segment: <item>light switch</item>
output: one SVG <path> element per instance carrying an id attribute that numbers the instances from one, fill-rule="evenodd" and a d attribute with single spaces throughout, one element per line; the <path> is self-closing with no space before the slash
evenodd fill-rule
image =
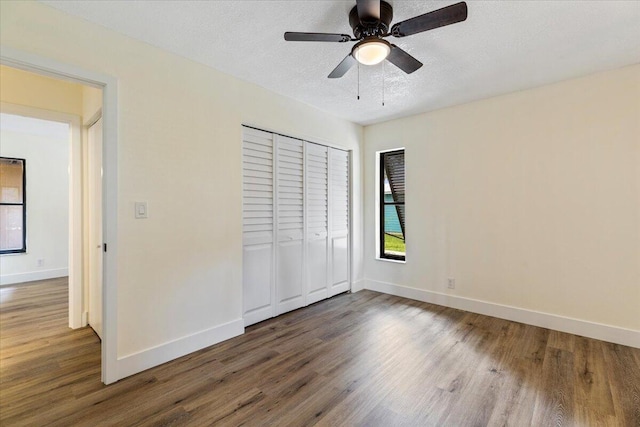
<path id="1" fill-rule="evenodd" d="M 137 219 L 141 219 L 148 218 L 148 215 L 147 202 L 135 202 L 135 218 Z"/>

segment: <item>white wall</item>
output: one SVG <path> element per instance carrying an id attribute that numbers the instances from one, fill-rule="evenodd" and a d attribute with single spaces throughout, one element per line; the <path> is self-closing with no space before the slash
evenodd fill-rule
<path id="1" fill-rule="evenodd" d="M 362 279 L 362 249 L 361 127 L 214 70 L 33 2 L 0 2 L 0 38 L 4 45 L 113 76 L 118 79 L 118 227 L 118 358 L 144 358 L 147 350 L 156 355 L 173 340 L 191 340 L 202 333 L 241 319 L 241 271 L 242 257 L 241 222 L 241 124 L 248 124 L 307 139 L 337 144 L 354 152 L 354 260 L 353 279 Z M 149 219 L 134 219 L 134 201 L 148 201 Z M 136 363 L 131 372 L 144 365 Z"/>
<path id="2" fill-rule="evenodd" d="M 70 130 L 68 124 L 52 122 L 17 116 L 2 114 L 0 120 L 0 157 L 26 158 L 27 252 L 23 254 L 11 254 L 0 256 L 0 280 L 3 285 L 64 276 L 68 275 L 68 235 L 69 187 L 68 178 Z M 43 260 L 44 264 L 38 267 L 38 260 Z"/>
<path id="3" fill-rule="evenodd" d="M 640 65 L 625 68 L 376 125 L 365 127 L 365 283 L 367 287 L 405 293 L 455 306 L 483 307 L 475 300 L 586 321 L 590 329 L 602 324 L 637 331 L 632 336 L 640 346 L 640 216 Z M 406 146 L 407 200 L 406 204 L 407 264 L 394 264 L 375 259 L 375 151 Z M 448 277 L 456 279 L 456 290 L 448 290 L 445 283 Z M 548 326 L 555 327 L 564 320 L 555 318 Z M 509 310 L 494 306 L 495 313 Z"/>

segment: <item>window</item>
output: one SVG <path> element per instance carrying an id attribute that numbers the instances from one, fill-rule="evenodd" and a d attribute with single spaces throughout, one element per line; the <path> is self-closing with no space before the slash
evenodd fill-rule
<path id="1" fill-rule="evenodd" d="M 23 159 L 0 157 L 0 254 L 15 253 L 21 253 L 26 252 L 26 198 L 25 194 L 26 180 L 26 161 Z"/>
<path id="2" fill-rule="evenodd" d="M 406 251 L 405 246 L 405 194 L 404 149 L 380 153 L 379 182 L 380 193 L 379 197 L 380 205 L 379 220 L 380 228 L 379 232 L 380 238 L 380 258 L 400 260 L 405 260 Z"/>

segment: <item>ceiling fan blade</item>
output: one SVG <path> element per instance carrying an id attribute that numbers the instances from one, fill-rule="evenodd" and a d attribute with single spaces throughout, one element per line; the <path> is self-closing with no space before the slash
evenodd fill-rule
<path id="1" fill-rule="evenodd" d="M 344 34 L 318 33 L 290 32 L 284 32 L 284 39 L 287 41 L 305 41 L 328 42 L 347 42 L 352 40 L 351 36 Z"/>
<path id="2" fill-rule="evenodd" d="M 456 4 L 452 5 L 394 24 L 391 30 L 391 34 L 396 37 L 403 37 L 426 31 L 448 25 L 466 20 L 467 16 L 467 5 L 464 1 Z"/>
<path id="3" fill-rule="evenodd" d="M 380 20 L 380 0 L 356 0 L 358 16 L 361 23 L 375 23 Z"/>
<path id="4" fill-rule="evenodd" d="M 329 74 L 328 78 L 340 78 L 357 62 L 355 58 L 350 54 L 345 57 L 337 67 Z"/>
<path id="5" fill-rule="evenodd" d="M 410 74 L 420 68 L 423 64 L 412 56 L 402 49 L 395 45 L 391 44 L 391 51 L 386 59 L 406 73 Z"/>

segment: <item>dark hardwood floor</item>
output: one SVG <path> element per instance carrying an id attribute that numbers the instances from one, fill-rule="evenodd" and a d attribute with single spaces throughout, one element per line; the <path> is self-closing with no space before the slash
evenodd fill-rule
<path id="1" fill-rule="evenodd" d="M 192 425 L 357 426 L 640 426 L 640 350 L 369 291 L 343 295 L 247 328 L 246 334 L 104 387 L 100 381 L 100 343 L 91 329 L 71 330 L 67 327 L 67 279 L 59 279 L 0 289 L 0 426 Z"/>

